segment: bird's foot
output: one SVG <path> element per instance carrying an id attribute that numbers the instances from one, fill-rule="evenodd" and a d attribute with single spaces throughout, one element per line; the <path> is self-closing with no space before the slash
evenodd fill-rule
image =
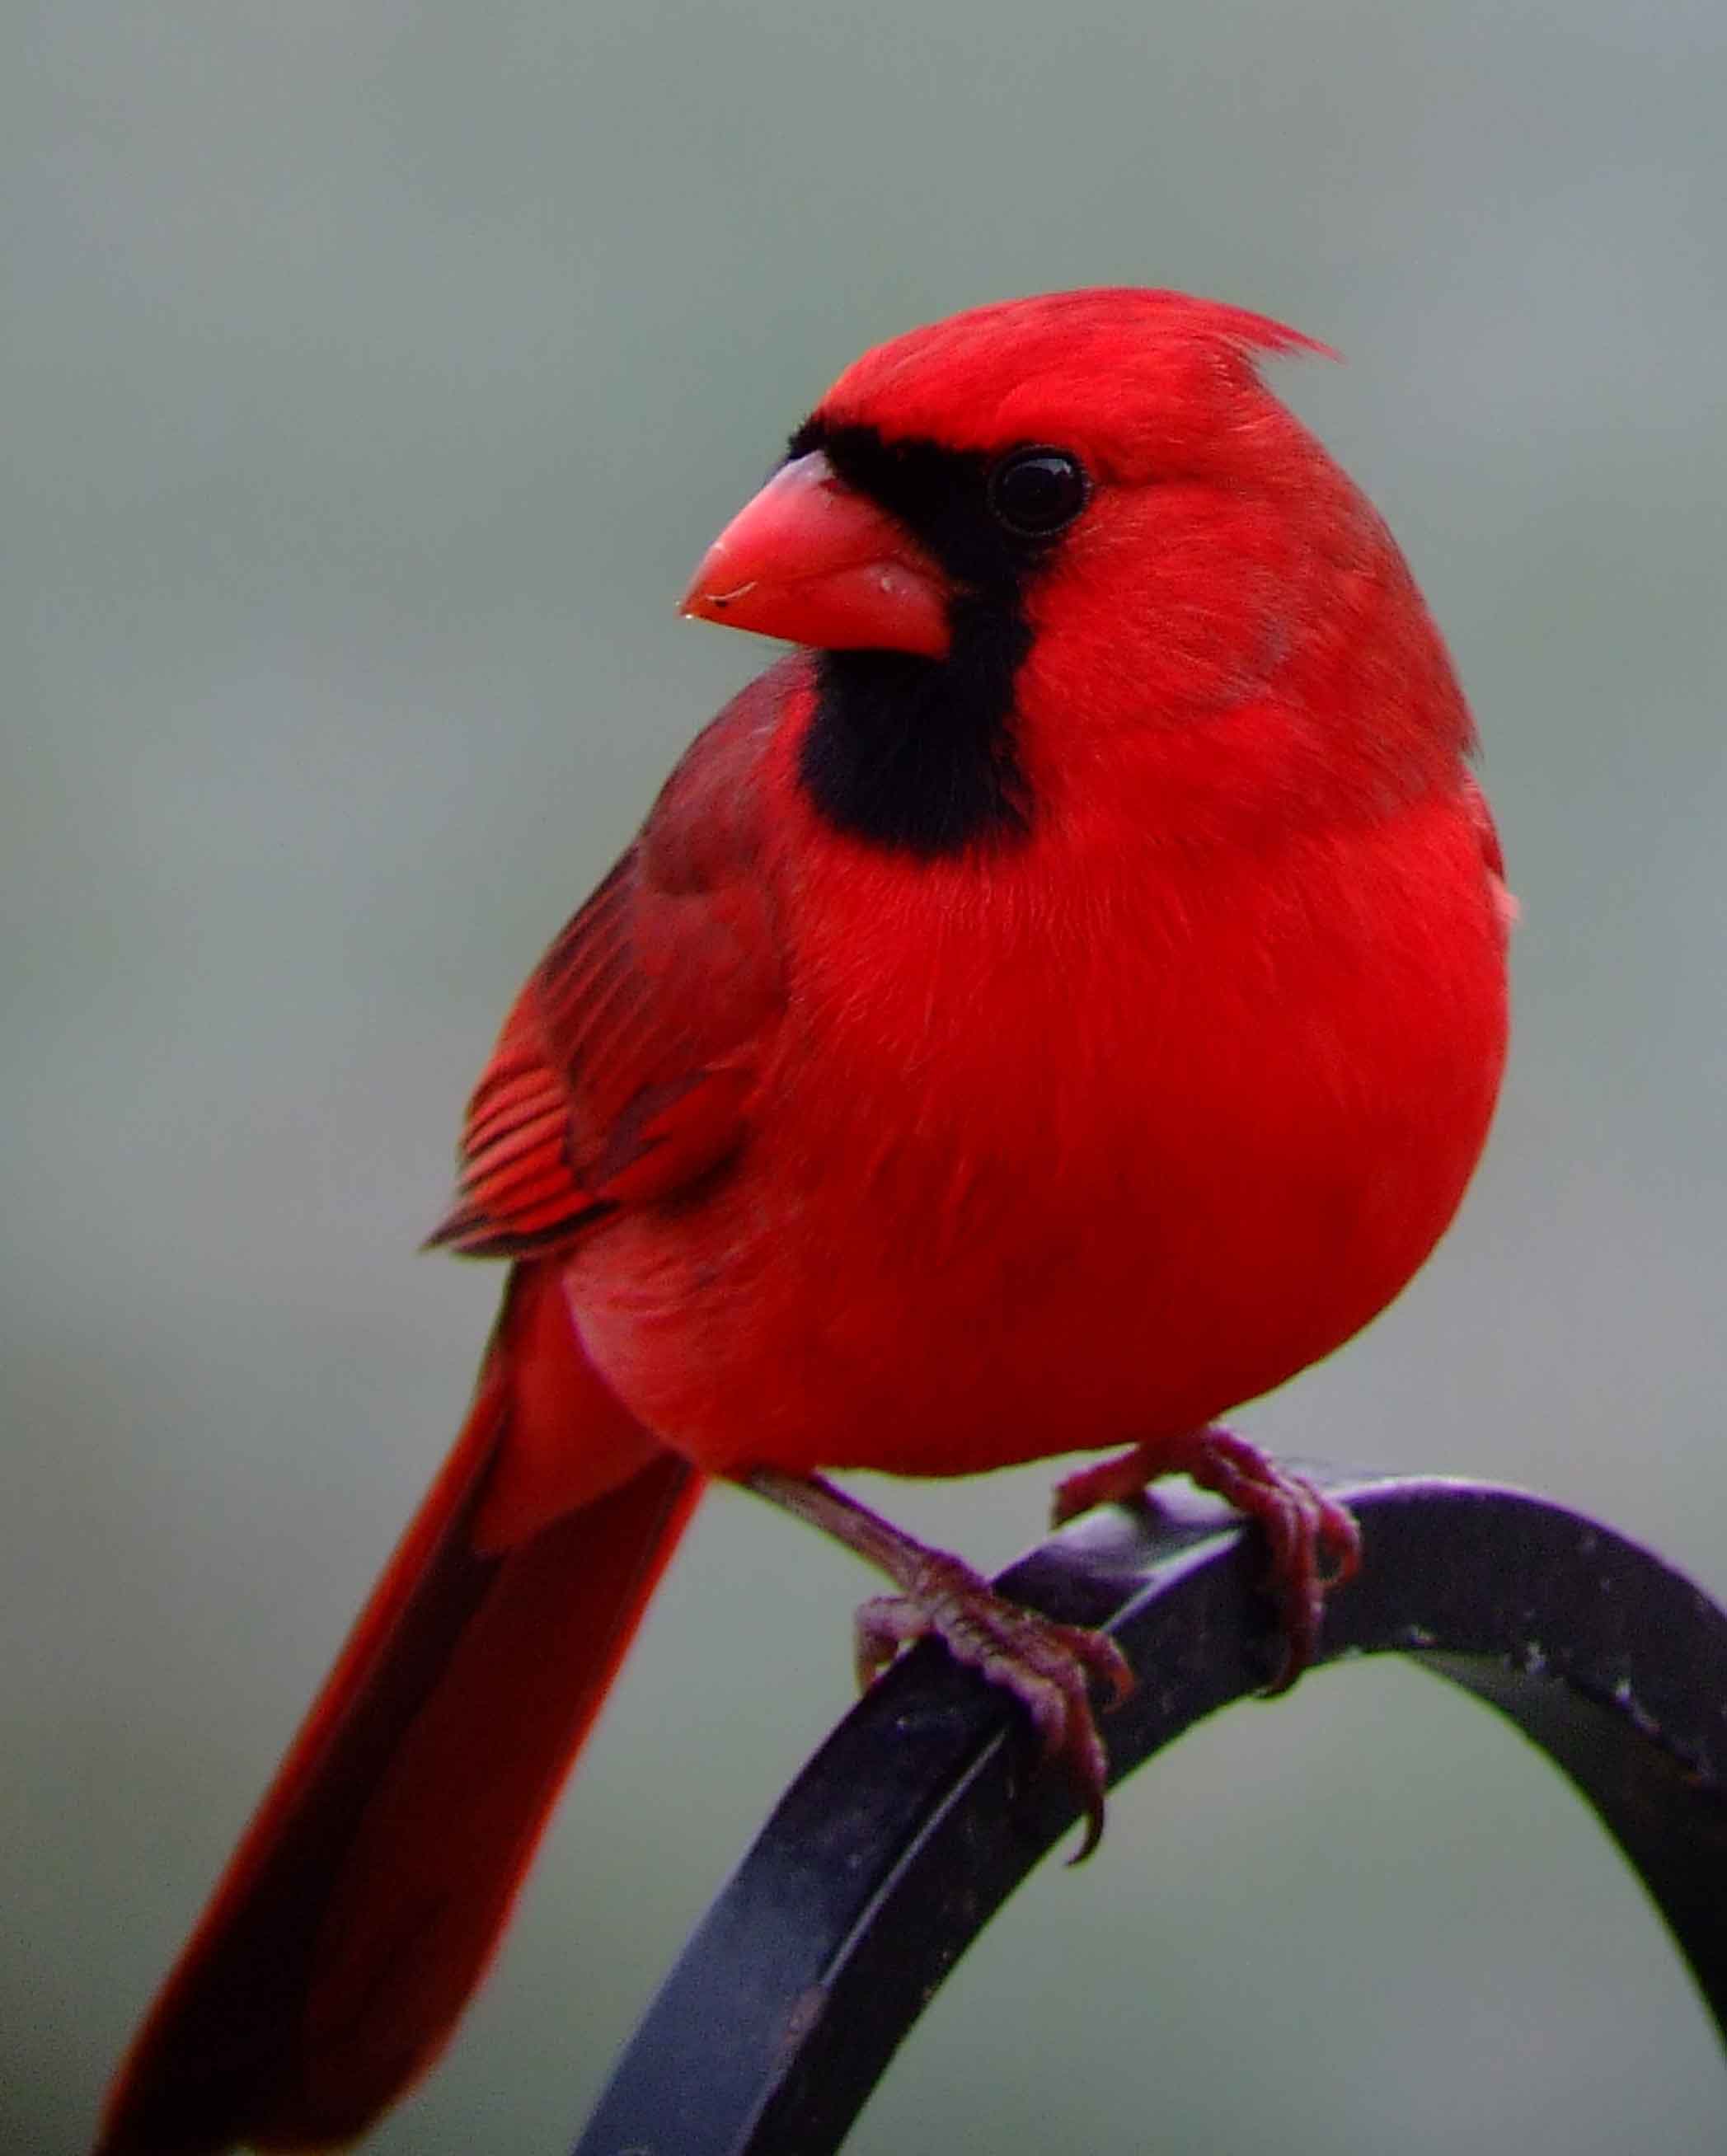
<path id="1" fill-rule="evenodd" d="M 1103 1633 L 1056 1622 L 1008 1600 L 959 1558 L 923 1545 L 821 1477 L 763 1468 L 743 1477 L 754 1491 L 832 1536 L 887 1575 L 899 1592 L 866 1602 L 857 1614 L 856 1640 L 859 1681 L 866 1685 L 910 1643 L 933 1635 L 959 1660 L 1011 1694 L 1026 1710 L 1040 1738 L 1044 1758 L 1061 1761 L 1079 1799 L 1087 1824 L 1077 1863 L 1096 1847 L 1103 1825 L 1107 1760 L 1088 1695 L 1089 1678 L 1109 1686 L 1118 1702 L 1133 1690 L 1133 1672 L 1120 1650 Z"/>
<path id="2" fill-rule="evenodd" d="M 1079 1471 L 1056 1486 L 1051 1510 L 1057 1526 L 1098 1504 L 1143 1498 L 1149 1482 L 1166 1473 L 1183 1472 L 1261 1526 L 1269 1543 L 1270 1562 L 1264 1586 L 1280 1611 L 1283 1658 L 1264 1696 L 1286 1691 L 1314 1658 L 1328 1593 L 1350 1579 L 1359 1568 L 1361 1544 L 1359 1526 L 1349 1509 L 1231 1431 L 1212 1424 L 1174 1443 L 1148 1444 Z"/>
<path id="3" fill-rule="evenodd" d="M 910 1644 L 928 1635 L 939 1638 L 955 1658 L 1009 1692 L 1025 1708 L 1038 1737 L 1044 1762 L 1060 1762 L 1081 1804 L 1087 1822 L 1082 1846 L 1072 1861 L 1079 1862 L 1097 1847 L 1103 1826 L 1108 1759 L 1088 1695 L 1090 1679 L 1108 1686 L 1117 1705 L 1133 1691 L 1133 1676 L 1121 1649 L 1104 1633 L 1057 1622 L 1008 1600 L 959 1559 L 938 1551 L 926 1551 L 902 1594 L 874 1598 L 860 1606 L 856 1617 L 856 1663 L 861 1686 L 867 1686 Z"/>

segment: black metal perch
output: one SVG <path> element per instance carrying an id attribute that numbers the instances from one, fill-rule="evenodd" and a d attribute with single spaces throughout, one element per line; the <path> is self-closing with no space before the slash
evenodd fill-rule
<path id="1" fill-rule="evenodd" d="M 1027 1871 L 1076 1821 L 1059 1777 L 1030 1777 L 1022 1721 L 1006 1699 L 927 1645 L 906 1656 L 847 1716 L 798 1778 L 693 1936 L 625 2051 L 573 2156 L 822 2156 L 837 2148 L 892 2056 L 949 1969 Z M 1524 1493 L 1472 1482 L 1315 1471 L 1315 1479 L 1352 1505 L 1365 1531 L 1363 1573 L 1329 1608 L 1320 1661 L 1389 1650 L 1407 1656 L 1500 1710 L 1566 1771 L 1640 1873 L 1727 2036 L 1727 1613 L 1652 1555 L 1594 1521 Z M 1253 1589 L 1259 1550 L 1233 1514 L 1211 1500 L 1161 1494 L 1156 1510 L 1107 1509 L 1077 1521 L 1000 1575 L 1012 1594 L 1061 1620 L 1107 1627 L 1141 1680 L 1133 1697 L 1103 1722 L 1117 1782 L 1200 1719 L 1264 1683 L 1265 1622 Z"/>

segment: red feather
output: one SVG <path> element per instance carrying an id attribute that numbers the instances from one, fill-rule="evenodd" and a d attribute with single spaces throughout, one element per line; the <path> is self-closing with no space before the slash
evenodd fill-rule
<path id="1" fill-rule="evenodd" d="M 662 796 L 643 834 L 552 946 L 517 1001 L 470 1104 L 462 1144 L 459 1205 L 431 1240 L 470 1255 L 531 1255 L 564 1244 L 621 1205 L 644 1205 L 695 1181 L 725 1160 L 740 1142 L 763 1037 L 778 1019 L 783 999 L 778 953 L 759 875 L 762 802 L 758 765 L 778 703 L 768 684 L 757 685 L 700 737 Z"/>
<path id="2" fill-rule="evenodd" d="M 825 645 L 776 666 L 697 739 L 630 849 L 529 978 L 469 1106 L 456 1207 L 435 1239 L 465 1253 L 522 1258 L 469 1423 L 138 2041 L 111 2102 L 102 2156 L 206 2156 L 238 2139 L 304 2147 L 355 2133 L 435 2055 L 490 1953 L 559 1780 L 589 1725 L 706 1471 L 963 1473 L 1067 1450 L 1129 1446 L 1138 1477 L 1195 1463 L 1200 1428 L 1333 1350 L 1401 1290 L 1450 1220 L 1484 1142 L 1504 1059 L 1508 901 L 1492 821 L 1467 766 L 1473 730 L 1440 639 L 1389 533 L 1355 488 L 1257 380 L 1255 357 L 1306 342 L 1255 316 L 1175 295 L 1106 290 L 980 309 L 869 353 L 823 399 L 779 475 L 715 542 L 686 604 Z M 1072 526 L 1021 547 L 994 487 L 1031 457 Z M 896 756 L 938 799 L 883 778 Z"/>
<path id="3" fill-rule="evenodd" d="M 351 2139 L 435 2058 L 490 1957 L 552 1806 L 701 1490 L 702 1476 L 645 1438 L 580 1363 L 550 1274 L 517 1279 L 463 1435 L 393 1556 L 138 2037 L 116 2084 L 98 2156 L 212 2156 L 243 2141 L 262 2148 L 301 2148 Z M 532 1518 L 510 1470 L 538 1435 L 599 1487 L 550 1522 Z M 532 1411 L 544 1399 L 557 1400 L 556 1429 L 535 1434 Z M 563 1348 L 554 1384 L 542 1366 L 561 1323 Z"/>

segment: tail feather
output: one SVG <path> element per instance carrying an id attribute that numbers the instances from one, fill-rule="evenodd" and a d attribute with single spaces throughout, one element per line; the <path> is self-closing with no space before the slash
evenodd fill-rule
<path id="1" fill-rule="evenodd" d="M 95 2156 L 218 2156 L 243 2142 L 265 2150 L 316 2148 L 352 2139 L 435 2059 L 488 1963 L 551 1809 L 700 1492 L 702 1477 L 675 1455 L 656 1452 L 627 1480 L 503 1550 L 475 1531 L 509 1441 L 512 1402 L 506 1366 L 495 1354 L 465 1430 L 357 1625 L 118 2076 Z"/>

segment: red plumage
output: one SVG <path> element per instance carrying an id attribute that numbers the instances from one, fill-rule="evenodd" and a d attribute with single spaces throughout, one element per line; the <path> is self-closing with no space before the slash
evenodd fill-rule
<path id="1" fill-rule="evenodd" d="M 352 2139 L 435 2057 L 489 1959 L 549 1811 L 702 1485 L 687 1462 L 646 1442 L 584 1365 L 547 1271 L 516 1277 L 463 1434 L 393 1557 L 121 2069 L 99 2148 L 102 2155 L 325 2146 Z M 536 1461 L 564 1478 L 554 1496 Z"/>
<path id="2" fill-rule="evenodd" d="M 1466 764 L 1473 735 L 1441 644 L 1392 541 L 1363 497 L 1259 382 L 1252 360 L 1306 341 L 1251 315 L 1174 295 L 1112 290 L 983 309 L 882 346 L 845 374 L 793 444 L 792 463 L 715 546 L 690 608 L 811 643 L 748 688 L 692 747 L 634 844 L 531 976 L 470 1105 L 458 1204 L 437 1240 L 519 1261 L 468 1425 L 140 2037 L 111 2102 L 103 2156 L 196 2156 L 233 2144 L 319 2145 L 358 2132 L 434 2055 L 491 1950 L 557 1786 L 585 1733 L 703 1475 L 800 1478 L 823 1466 L 951 1475 L 1067 1450 L 1133 1445 L 1147 1475 L 1193 1464 L 1205 1424 L 1337 1347 L 1400 1291 L 1451 1219 L 1483 1142 L 1504 1057 L 1506 901 L 1491 821 Z M 1014 497 L 1009 467 L 1035 450 L 1046 464 Z"/>

